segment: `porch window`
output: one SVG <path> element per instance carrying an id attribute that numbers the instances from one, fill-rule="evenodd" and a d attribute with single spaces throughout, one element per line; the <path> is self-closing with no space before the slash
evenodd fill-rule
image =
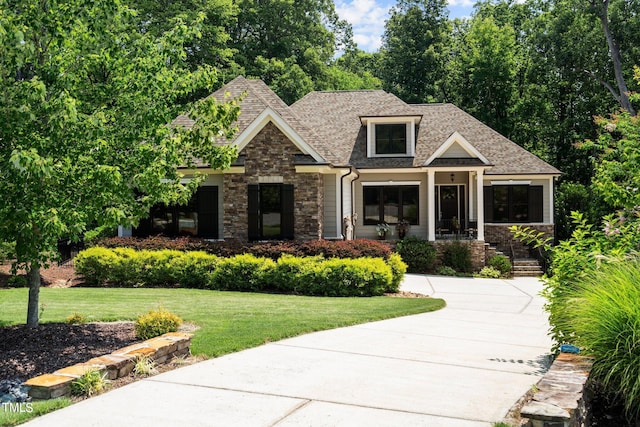
<path id="1" fill-rule="evenodd" d="M 375 124 L 375 151 L 376 155 L 386 155 L 399 154 L 406 155 L 407 151 L 407 127 L 405 123 L 398 124 Z"/>
<path id="2" fill-rule="evenodd" d="M 365 212 L 364 225 L 375 225 L 379 223 L 384 222 L 391 224 L 395 224 L 402 220 L 406 220 L 413 224 L 418 224 L 418 216 L 419 186 L 365 186 L 363 189 L 364 208 Z"/>
<path id="3" fill-rule="evenodd" d="M 484 188 L 485 207 L 485 221 L 496 223 L 518 223 L 543 222 L 543 186 L 518 185 L 498 185 Z"/>

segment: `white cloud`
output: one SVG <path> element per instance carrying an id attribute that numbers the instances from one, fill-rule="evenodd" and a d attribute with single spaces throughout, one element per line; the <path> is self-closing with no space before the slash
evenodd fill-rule
<path id="1" fill-rule="evenodd" d="M 475 0 L 448 0 L 448 2 L 447 2 L 449 6 L 471 7 L 475 4 Z"/>
<path id="2" fill-rule="evenodd" d="M 360 48 L 366 51 L 374 51 L 380 48 L 381 42 L 381 37 L 384 31 L 384 25 L 388 17 L 389 6 L 384 4 L 379 0 L 354 0 L 350 1 L 338 0 L 336 3 L 336 10 L 340 17 L 350 22 L 353 27 L 354 33 L 354 39 Z"/>

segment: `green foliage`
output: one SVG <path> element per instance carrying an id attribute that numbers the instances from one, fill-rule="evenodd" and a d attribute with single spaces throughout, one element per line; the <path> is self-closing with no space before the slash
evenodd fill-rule
<path id="1" fill-rule="evenodd" d="M 29 420 L 70 405 L 72 402 L 70 398 L 66 397 L 41 401 L 31 401 L 32 408 L 31 412 L 24 411 L 22 412 L 0 411 L 0 426 L 5 427 L 15 426 L 24 423 Z"/>
<path id="2" fill-rule="evenodd" d="M 390 255 L 386 263 L 391 268 L 392 276 L 393 277 L 390 285 L 387 289 L 386 292 L 394 293 L 399 291 L 401 283 L 407 270 L 407 264 L 403 262 L 403 261 L 400 255 L 396 253 Z"/>
<path id="3" fill-rule="evenodd" d="M 458 241 L 454 241 L 445 245 L 442 256 L 442 264 L 452 268 L 458 272 L 467 273 L 471 272 L 471 256 L 469 246 Z"/>
<path id="4" fill-rule="evenodd" d="M 505 274 L 496 268 L 490 266 L 486 266 L 481 269 L 479 273 L 477 273 L 477 277 L 484 278 L 499 278 L 503 275 Z"/>
<path id="5" fill-rule="evenodd" d="M 119 2 L 70 0 L 60 3 L 29 0 L 15 8 L 0 0 L 0 108 L 0 195 L 0 241 L 16 241 L 14 267 L 24 267 L 37 278 L 40 267 L 55 258 L 57 241 L 62 238 L 79 239 L 90 228 L 133 226 L 157 203 L 186 202 L 204 177 L 200 175 L 186 185 L 182 182 L 178 166 L 194 166 L 197 157 L 217 169 L 227 168 L 237 155 L 235 148 L 219 144 L 221 136 L 232 136 L 239 111 L 236 102 L 218 104 L 212 97 L 193 103 L 187 102 L 196 94 L 211 91 L 217 79 L 215 71 L 207 66 L 190 69 L 185 62 L 188 46 L 200 33 L 202 17 L 187 25 L 178 23 L 167 32 L 154 34 L 137 27 L 132 11 Z M 170 127 L 166 125 L 180 113 L 186 113 L 197 122 L 192 129 Z M 27 323 L 37 325 L 37 292 L 31 292 Z M 33 279 L 33 288 L 40 285 Z"/>
<path id="6" fill-rule="evenodd" d="M 220 260 L 210 279 L 209 285 L 210 289 L 236 291 L 251 291 L 255 292 L 264 290 L 270 287 L 268 280 L 269 276 L 268 274 L 275 266 L 275 262 L 270 259 L 260 258 L 250 254 L 243 254 Z"/>
<path id="7" fill-rule="evenodd" d="M 133 371 L 136 375 L 143 376 L 149 376 L 158 373 L 155 361 L 148 355 L 142 355 L 136 359 Z"/>
<path id="8" fill-rule="evenodd" d="M 602 382 L 607 389 L 621 396 L 626 410 L 631 418 L 640 418 L 640 348 L 637 343 L 640 332 L 640 260 L 635 259 L 603 265 L 602 269 L 582 278 L 571 292 L 571 304 L 566 306 L 568 326 L 574 331 L 573 343 L 583 348 L 586 352 L 596 358 L 591 373 L 594 379 Z"/>
<path id="9" fill-rule="evenodd" d="M 141 339 L 146 340 L 170 332 L 175 332 L 182 323 L 182 319 L 176 315 L 161 307 L 157 308 L 159 309 L 149 311 L 148 313 L 141 315 L 136 319 L 135 324 L 136 336 Z"/>
<path id="10" fill-rule="evenodd" d="M 456 270 L 448 266 L 440 266 L 436 271 L 438 275 L 449 276 L 457 276 L 457 274 Z"/>
<path id="11" fill-rule="evenodd" d="M 15 251 L 15 244 L 11 242 L 8 242 L 0 241 L 0 264 L 12 259 L 14 255 Z"/>
<path id="12" fill-rule="evenodd" d="M 21 275 L 13 275 L 8 278 L 6 283 L 8 287 L 19 288 L 29 287 L 28 286 L 27 278 L 25 276 Z"/>
<path id="13" fill-rule="evenodd" d="M 82 315 L 81 313 L 75 312 L 70 315 L 66 317 L 65 322 L 72 325 L 78 324 L 82 324 L 87 323 L 87 319 L 86 316 Z"/>
<path id="14" fill-rule="evenodd" d="M 503 255 L 496 255 L 489 260 L 489 266 L 493 268 L 498 271 L 502 275 L 507 275 L 511 273 L 512 266 L 509 258 Z"/>
<path id="15" fill-rule="evenodd" d="M 407 264 L 407 271 L 411 273 L 423 273 L 430 272 L 433 268 L 436 257 L 436 251 L 431 243 L 423 239 L 413 236 L 411 236 L 397 243 L 396 249 L 397 253 L 401 256 L 402 260 Z"/>
<path id="16" fill-rule="evenodd" d="M 90 397 L 105 391 L 110 386 L 110 382 L 107 378 L 107 373 L 102 373 L 98 370 L 89 370 L 71 383 L 71 392 L 73 395 Z"/>

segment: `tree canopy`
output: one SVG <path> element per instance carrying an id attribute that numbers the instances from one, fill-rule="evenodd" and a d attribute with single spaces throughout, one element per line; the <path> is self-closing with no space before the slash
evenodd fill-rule
<path id="1" fill-rule="evenodd" d="M 215 143 L 219 136 L 232 134 L 231 124 L 239 112 L 235 104 L 217 104 L 211 98 L 191 106 L 187 101 L 195 92 L 212 89 L 217 75 L 210 66 L 189 70 L 185 66 L 186 52 L 184 47 L 199 28 L 179 24 L 161 35 L 140 32 L 132 23 L 136 14 L 116 1 L 98 1 L 88 4 L 82 0 L 17 2 L 0 0 L 0 187 L 0 240 L 15 242 L 15 267 L 27 269 L 30 285 L 30 296 L 27 323 L 32 326 L 38 323 L 39 268 L 54 259 L 58 239 L 77 239 L 91 227 L 114 227 L 118 225 L 135 225 L 156 202 L 186 201 L 200 180 L 183 183 L 177 166 L 193 164 L 194 156 L 202 158 L 216 168 L 228 167 L 235 155 L 234 149 L 218 147 Z M 199 122 L 193 130 L 171 129 L 168 125 L 177 114 L 186 111 Z"/>

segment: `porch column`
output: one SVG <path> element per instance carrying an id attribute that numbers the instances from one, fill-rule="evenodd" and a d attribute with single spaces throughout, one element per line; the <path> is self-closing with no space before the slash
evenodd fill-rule
<path id="1" fill-rule="evenodd" d="M 477 202 L 477 240 L 484 241 L 484 205 L 483 176 L 484 170 L 479 170 L 476 175 L 477 180 L 476 184 L 477 188 L 476 196 Z"/>
<path id="2" fill-rule="evenodd" d="M 427 193 L 428 217 L 428 222 L 427 239 L 430 241 L 435 241 L 436 237 L 436 221 L 437 221 L 435 205 L 435 170 L 429 168 L 428 172 Z"/>

